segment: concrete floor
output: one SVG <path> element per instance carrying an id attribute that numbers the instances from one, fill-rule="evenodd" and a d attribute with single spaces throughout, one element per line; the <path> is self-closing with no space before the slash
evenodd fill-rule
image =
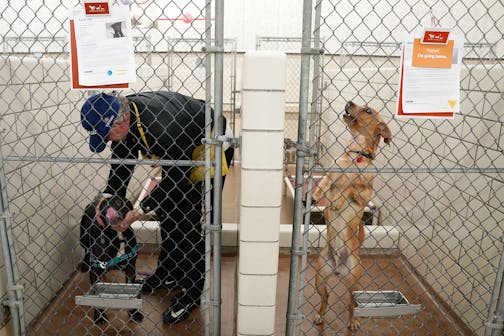
<path id="1" fill-rule="evenodd" d="M 75 305 L 75 295 L 81 295 L 89 289 L 88 274 L 77 273 L 64 286 L 58 295 L 40 317 L 29 328 L 28 335 L 40 336 L 71 335 L 145 335 L 153 336 L 162 335 L 204 335 L 204 316 L 210 307 L 204 305 L 193 312 L 186 322 L 172 327 L 161 322 L 161 314 L 171 303 L 174 292 L 167 292 L 154 295 L 142 295 L 145 320 L 138 324 L 127 321 L 126 311 L 112 310 L 108 312 L 110 323 L 103 326 L 95 326 L 91 320 L 93 308 Z M 397 252 L 389 254 L 362 254 L 362 260 L 365 270 L 361 285 L 368 290 L 381 290 L 388 289 L 399 290 L 413 303 L 423 304 L 424 309 L 418 314 L 392 318 L 361 319 L 361 330 L 354 335 L 470 335 L 457 318 L 423 284 L 404 258 Z M 352 335 L 346 327 L 347 319 L 346 299 L 348 295 L 346 287 L 336 277 L 330 280 L 330 306 L 323 325 L 316 325 L 311 322 L 321 300 L 314 287 L 314 281 L 316 254 L 308 256 L 305 278 L 305 287 L 303 293 L 303 304 L 299 311 L 306 317 L 297 324 L 301 335 Z M 221 335 L 227 336 L 236 335 L 236 281 L 237 259 L 236 254 L 230 253 L 222 256 L 222 311 Z M 279 258 L 275 335 L 285 335 L 290 265 L 290 256 L 282 253 Z M 223 193 L 223 223 L 237 223 L 239 218 L 239 169 L 233 168 L 227 178 Z M 139 271 L 153 271 L 156 265 L 157 251 L 142 250 L 137 262 Z M 284 194 L 281 221 L 284 226 L 292 222 L 292 200 Z M 110 271 L 106 280 L 112 282 L 122 282 L 125 277 L 117 271 Z"/>

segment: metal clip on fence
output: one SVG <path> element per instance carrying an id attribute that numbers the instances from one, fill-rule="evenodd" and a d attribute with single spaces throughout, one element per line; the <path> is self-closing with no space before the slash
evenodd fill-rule
<path id="1" fill-rule="evenodd" d="M 485 326 L 491 329 L 498 330 L 502 330 L 504 327 L 504 317 L 495 316 L 493 321 L 489 321 L 485 322 Z"/>
<path id="2" fill-rule="evenodd" d="M 296 148 L 298 157 L 313 157 L 315 154 L 315 150 L 308 146 L 304 145 L 300 145 L 297 143 L 293 145 Z"/>
<path id="3" fill-rule="evenodd" d="M 309 255 L 311 251 L 310 250 L 309 248 L 302 248 L 295 250 L 291 250 L 292 255 L 298 256 Z"/>
<path id="4" fill-rule="evenodd" d="M 23 303 L 22 294 L 24 289 L 24 285 L 15 285 L 7 287 L 7 291 L 18 293 L 15 297 L 19 300 L 13 300 L 7 299 L 2 302 L 4 309 L 0 309 L 0 327 L 5 326 L 9 321 L 11 317 L 11 307 L 19 310 L 23 307 Z"/>
<path id="5" fill-rule="evenodd" d="M 8 219 L 12 218 L 12 214 L 8 212 L 4 212 L 0 214 L 0 219 Z"/>
<path id="6" fill-rule="evenodd" d="M 3 304 L 9 307 L 19 307 L 23 304 L 22 300 L 5 300 L 4 302 L 3 300 Z M 23 285 L 12 285 L 14 286 L 9 286 L 7 287 L 7 291 L 10 291 L 18 293 L 18 294 L 22 294 L 24 287 Z M 22 297 L 22 295 L 17 296 L 20 297 Z"/>
<path id="7" fill-rule="evenodd" d="M 215 54 L 219 53 L 223 54 L 224 52 L 224 48 L 222 47 L 215 47 L 217 46 L 211 47 L 206 47 L 204 46 L 201 48 L 202 52 L 211 53 L 215 53 Z"/>
<path id="8" fill-rule="evenodd" d="M 319 48 L 308 48 L 302 47 L 301 50 L 301 54 L 304 55 L 322 55 L 326 52 L 325 51 L 323 48 L 317 49 Z"/>
<path id="9" fill-rule="evenodd" d="M 223 143 L 228 142 L 231 146 L 236 147 L 234 148 L 239 147 L 240 143 L 240 138 L 228 137 L 224 135 L 222 135 L 215 138 L 203 138 L 202 141 L 203 144 L 214 145 L 222 144 Z"/>

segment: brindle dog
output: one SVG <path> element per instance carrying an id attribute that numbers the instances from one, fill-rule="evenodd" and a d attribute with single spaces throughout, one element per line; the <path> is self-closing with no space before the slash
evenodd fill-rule
<path id="1" fill-rule="evenodd" d="M 131 202 L 119 196 L 113 196 L 106 198 L 104 197 L 90 204 L 86 207 L 85 212 L 81 219 L 80 228 L 80 244 L 85 250 L 85 256 L 81 266 L 81 272 L 89 272 L 91 285 L 98 283 L 106 271 L 112 268 L 118 268 L 124 271 L 127 283 L 134 283 L 136 276 L 136 263 L 138 246 L 134 231 L 130 228 L 121 233 L 113 229 L 114 226 L 119 224 L 126 215 L 132 208 Z M 102 324 L 108 321 L 103 309 L 95 308 L 93 320 L 97 324 Z M 136 322 L 142 322 L 144 315 L 136 309 L 132 309 L 128 311 L 130 319 Z"/>

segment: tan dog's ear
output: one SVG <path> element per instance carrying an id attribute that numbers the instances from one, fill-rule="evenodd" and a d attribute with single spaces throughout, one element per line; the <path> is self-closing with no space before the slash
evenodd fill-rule
<path id="1" fill-rule="evenodd" d="M 380 125 L 380 134 L 383 138 L 384 142 L 388 145 L 390 144 L 392 136 L 389 127 L 383 122 L 381 122 Z"/>

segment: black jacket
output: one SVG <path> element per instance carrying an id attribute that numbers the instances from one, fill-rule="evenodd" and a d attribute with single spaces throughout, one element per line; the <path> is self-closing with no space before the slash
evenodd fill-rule
<path id="1" fill-rule="evenodd" d="M 131 159 L 137 159 L 139 151 L 147 153 L 147 149 L 142 140 L 138 129 L 136 114 L 131 101 L 137 105 L 142 127 L 152 154 L 167 160 L 191 160 L 194 149 L 201 144 L 205 131 L 205 102 L 177 93 L 159 91 L 161 92 L 146 92 L 126 96 L 130 101 L 130 111 L 131 119 L 129 132 L 126 139 L 121 142 L 112 142 L 112 158 Z M 146 212 L 154 210 L 160 219 L 164 218 L 167 212 L 174 208 L 175 202 L 183 196 L 177 187 L 178 183 L 190 183 L 188 178 L 191 167 L 185 166 L 164 166 L 162 179 L 158 186 L 141 202 L 142 209 Z M 118 195 L 124 197 L 130 180 L 133 173 L 134 165 L 112 164 L 107 186 L 104 192 Z M 160 207 L 165 211 L 159 211 Z"/>

